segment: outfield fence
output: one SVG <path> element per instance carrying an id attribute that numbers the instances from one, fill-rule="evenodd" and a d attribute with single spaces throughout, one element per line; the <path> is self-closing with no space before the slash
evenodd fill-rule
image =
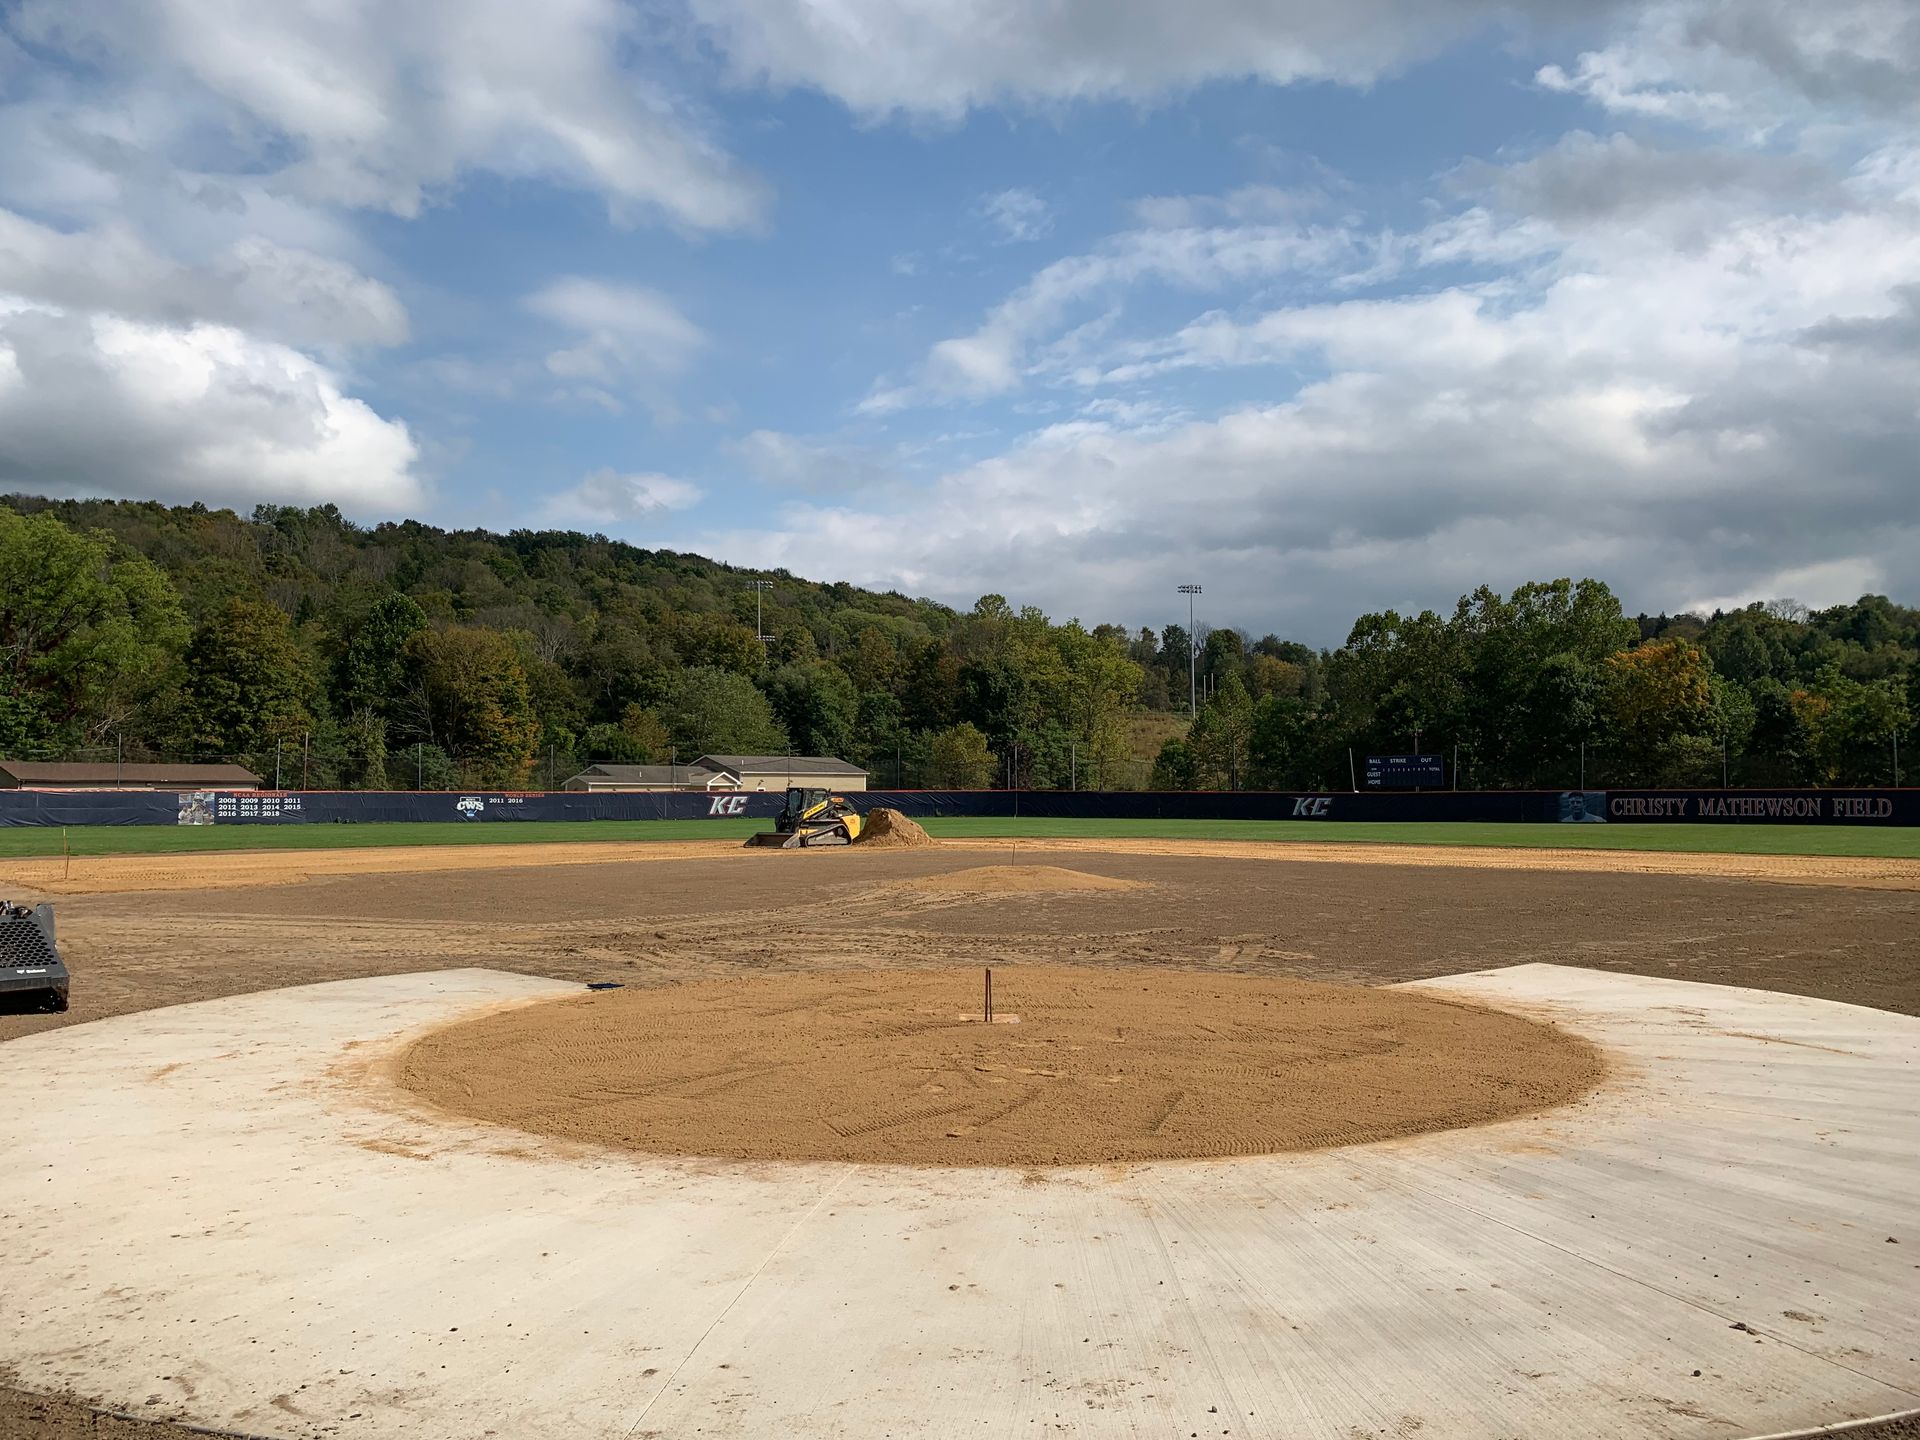
<path id="1" fill-rule="evenodd" d="M 1882 826 L 1920 826 L 1920 789 L 1770 790 L 1444 791 L 1416 792 L 868 791 L 846 797 L 861 811 L 884 805 L 915 817 L 952 817 L 1117 820 L 1249 820 L 1426 822 L 1826 824 Z M 784 806 L 783 792 L 681 792 L 613 793 L 465 791 L 329 791 L 187 792 L 0 790 L 0 826 L 303 824 L 770 818 Z"/>

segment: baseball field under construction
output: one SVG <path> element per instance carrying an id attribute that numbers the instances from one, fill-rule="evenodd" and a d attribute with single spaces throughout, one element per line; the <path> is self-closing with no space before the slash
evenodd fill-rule
<path id="1" fill-rule="evenodd" d="M 744 849 L 738 838 L 20 855 L 0 859 L 0 896 L 55 905 L 72 1009 L 0 1012 L 0 1436 L 166 1440 L 188 1433 L 267 1437 L 793 1436 L 1712 1437 L 1920 1433 L 1920 860 L 1897 854 L 1752 853 L 1753 826 L 1724 832 L 1745 852 L 1105 836 L 1091 826 L 1014 839 L 903 824 L 838 849 Z"/>

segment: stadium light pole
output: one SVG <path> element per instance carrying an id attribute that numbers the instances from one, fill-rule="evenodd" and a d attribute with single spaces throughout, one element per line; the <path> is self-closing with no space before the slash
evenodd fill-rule
<path id="1" fill-rule="evenodd" d="M 1177 587 L 1177 592 L 1188 596 L 1190 609 L 1188 633 L 1190 656 L 1190 717 L 1197 715 L 1197 646 L 1194 625 L 1194 597 L 1203 593 L 1203 586 L 1195 584 L 1182 584 Z"/>
<path id="2" fill-rule="evenodd" d="M 745 583 L 756 592 L 756 640 L 763 645 L 763 663 L 767 654 L 767 646 L 773 637 L 765 633 L 763 621 L 763 601 L 764 593 L 772 588 L 774 582 L 764 579 L 753 579 Z"/>

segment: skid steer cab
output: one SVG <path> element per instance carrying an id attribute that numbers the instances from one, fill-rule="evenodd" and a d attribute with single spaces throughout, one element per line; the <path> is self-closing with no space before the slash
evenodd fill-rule
<path id="1" fill-rule="evenodd" d="M 862 832 L 862 819 L 845 797 L 832 794 L 827 788 L 795 787 L 786 789 L 786 805 L 776 818 L 774 831 L 754 835 L 748 843 L 755 846 L 792 849 L 822 846 L 844 846 L 857 842 Z"/>

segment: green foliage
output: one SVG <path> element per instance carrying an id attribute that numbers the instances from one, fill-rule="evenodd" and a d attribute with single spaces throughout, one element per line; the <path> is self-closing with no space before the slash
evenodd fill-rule
<path id="1" fill-rule="evenodd" d="M 931 737 L 926 779 L 928 787 L 942 789 L 970 789 L 983 788 L 990 784 L 996 767 L 996 759 L 989 747 L 987 737 L 970 723 L 963 722 L 938 732 Z"/>
<path id="2" fill-rule="evenodd" d="M 1253 705 L 1247 748 L 1248 767 L 1253 786 L 1266 789 L 1317 788 L 1319 784 L 1310 710 L 1300 698 L 1269 693 Z"/>
<path id="3" fill-rule="evenodd" d="M 427 616 L 417 601 L 406 595 L 387 595 L 376 601 L 352 631 L 335 667 L 332 685 L 335 707 L 345 713 L 369 713 L 386 716 L 401 695 L 407 678 L 407 646 L 412 637 L 428 628 Z"/>
<path id="4" fill-rule="evenodd" d="M 48 515 L 25 516 L 0 508 L 0 750 L 10 754 L 35 753 L 63 745 L 95 743 L 109 733 L 122 734 L 152 693 L 187 633 L 175 588 L 157 568 L 101 532 L 78 533 Z"/>
<path id="5" fill-rule="evenodd" d="M 989 594 L 967 610 L 565 532 L 448 532 L 411 522 L 358 528 L 333 508 L 262 507 L 247 517 L 204 507 L 12 497 L 0 503 L 0 748 L 12 755 L 232 758 L 270 768 L 277 740 L 289 772 L 318 784 L 547 784 L 592 760 L 655 762 L 713 752 L 824 752 L 870 767 L 876 784 L 1130 785 L 1207 786 L 1324 787 L 1348 784 L 1347 752 L 1458 751 L 1463 785 L 1558 787 L 1587 784 L 1717 781 L 1724 768 L 1736 784 L 1878 784 L 1890 779 L 1894 737 L 1909 748 L 1920 697 L 1920 612 L 1875 596 L 1815 613 L 1786 601 L 1708 616 L 1629 616 L 1600 581 L 1561 579 L 1463 595 L 1451 611 L 1365 615 L 1334 650 L 1200 624 L 1196 667 L 1209 704 L 1187 725 L 1189 634 L 1179 623 L 1138 631 L 1049 617 Z M 752 579 L 763 580 L 765 645 L 755 638 Z"/>
<path id="6" fill-rule="evenodd" d="M 300 743 L 312 729 L 316 686 L 309 655 L 299 646 L 286 613 L 265 601 L 237 598 L 226 601 L 196 628 L 184 658 L 183 709 L 188 749 L 207 755 L 250 755 Z"/>
<path id="7" fill-rule="evenodd" d="M 703 754 L 782 754 L 788 749 L 789 739 L 766 696 L 745 675 L 710 667 L 688 670 L 679 677 L 661 712 L 675 754 L 682 763 Z"/>
<path id="8" fill-rule="evenodd" d="M 779 667 L 764 681 L 769 702 L 797 754 L 848 757 L 856 750 L 860 701 L 852 681 L 835 665 L 817 662 L 809 665 L 790 664 Z"/>
<path id="9" fill-rule="evenodd" d="M 1195 751 L 1185 739 L 1173 738 L 1164 741 L 1156 757 L 1149 782 L 1150 788 L 1157 790 L 1188 790 L 1200 788 L 1200 765 Z"/>
<path id="10" fill-rule="evenodd" d="M 1254 719 L 1254 705 L 1238 673 L 1231 670 L 1202 708 L 1191 729 L 1186 743 L 1192 754 L 1199 788 L 1216 789 L 1239 789 L 1245 786 Z"/>
<path id="11" fill-rule="evenodd" d="M 416 737 L 438 747 L 453 761 L 465 783 L 490 787 L 513 787 L 528 784 L 541 730 L 529 696 L 525 672 L 513 643 L 501 632 L 474 625 L 416 632 L 406 643 L 405 660 L 410 679 L 408 718 Z"/>
<path id="12" fill-rule="evenodd" d="M 1825 667 L 1808 690 L 1797 692 L 1790 700 L 1805 729 L 1814 776 L 1822 783 L 1847 783 L 1849 777 L 1872 777 L 1871 783 L 1892 783 L 1892 748 L 1894 738 L 1912 735 L 1913 716 L 1905 693 L 1889 679 L 1863 683 L 1848 676 L 1836 664 Z"/>

